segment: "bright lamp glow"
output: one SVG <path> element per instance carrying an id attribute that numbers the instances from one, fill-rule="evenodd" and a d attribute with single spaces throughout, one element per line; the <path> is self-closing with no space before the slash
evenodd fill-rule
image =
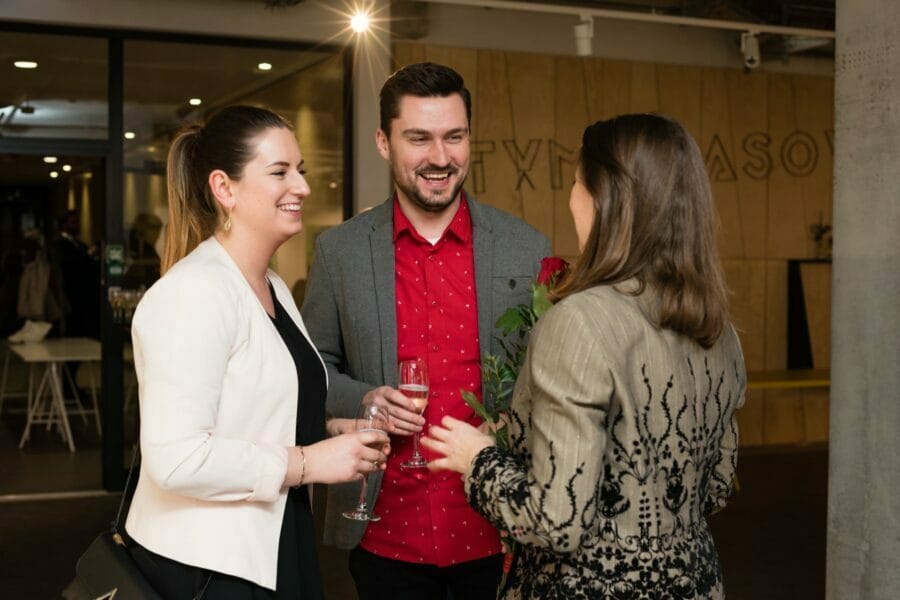
<path id="1" fill-rule="evenodd" d="M 263 71 L 268 71 L 272 70 L 273 67 L 271 63 L 265 62 L 260 62 L 257 66 L 258 70 Z"/>
<path id="2" fill-rule="evenodd" d="M 53 164 L 57 163 L 58 159 L 56 156 L 44 156 L 43 158 L 43 162 L 49 164 Z"/>
<path id="3" fill-rule="evenodd" d="M 62 166 L 62 170 L 65 172 L 70 172 L 72 169 L 71 165 L 65 164 Z"/>
<path id="4" fill-rule="evenodd" d="M 370 18 L 368 14 L 364 12 L 358 12 L 351 18 L 350 25 L 353 30 L 358 33 L 362 33 L 368 30 L 370 25 Z"/>
<path id="5" fill-rule="evenodd" d="M 14 67 L 21 69 L 34 69 L 38 68 L 38 63 L 35 61 L 23 60 L 14 61 Z"/>
<path id="6" fill-rule="evenodd" d="M 202 99 L 198 98 L 192 98 L 188 101 L 191 106 L 198 106 L 202 103 Z"/>
<path id="7" fill-rule="evenodd" d="M 125 133 L 124 131 L 124 138 L 130 140 L 135 139 L 136 135 L 134 132 L 130 131 L 126 131 Z"/>
<path id="8" fill-rule="evenodd" d="M 54 179 L 59 177 L 59 173 L 56 171 L 51 171 L 49 174 L 50 177 Z"/>

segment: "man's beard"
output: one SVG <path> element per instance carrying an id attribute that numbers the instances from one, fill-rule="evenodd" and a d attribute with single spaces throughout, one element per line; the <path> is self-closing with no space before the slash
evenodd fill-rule
<path id="1" fill-rule="evenodd" d="M 423 194 L 415 183 L 410 185 L 400 177 L 396 170 L 394 172 L 394 182 L 398 189 L 417 207 L 424 211 L 434 213 L 440 213 L 447 209 L 458 196 L 467 176 L 467 172 L 463 172 L 455 185 L 451 188 L 451 192 L 447 198 L 442 198 Z M 433 172 L 440 172 L 449 171 L 451 175 L 458 174 L 463 170 L 456 168 L 451 169 L 433 169 L 427 170 Z M 418 180 L 419 171 L 417 170 L 414 181 Z"/>

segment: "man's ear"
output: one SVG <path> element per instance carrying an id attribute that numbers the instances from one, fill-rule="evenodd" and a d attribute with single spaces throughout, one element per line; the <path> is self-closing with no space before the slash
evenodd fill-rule
<path id="1" fill-rule="evenodd" d="M 216 201 L 228 212 L 235 206 L 235 199 L 233 191 L 232 181 L 224 171 L 220 169 L 216 169 L 211 172 L 208 179 L 208 184 Z"/>
<path id="2" fill-rule="evenodd" d="M 390 161 L 390 156 L 389 141 L 388 136 L 380 127 L 376 132 L 375 137 L 376 145 L 379 152 L 383 159 Z"/>

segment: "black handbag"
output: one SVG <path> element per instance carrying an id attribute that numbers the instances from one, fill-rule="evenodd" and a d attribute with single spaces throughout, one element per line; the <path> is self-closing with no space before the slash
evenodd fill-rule
<path id="1" fill-rule="evenodd" d="M 131 554 L 120 531 L 122 517 L 126 499 L 129 495 L 130 486 L 138 452 L 136 448 L 116 517 L 109 530 L 101 533 L 81 556 L 76 563 L 76 582 L 82 593 L 93 599 L 99 600 L 119 598 L 130 600 L 163 600 L 153 588 L 138 567 Z"/>

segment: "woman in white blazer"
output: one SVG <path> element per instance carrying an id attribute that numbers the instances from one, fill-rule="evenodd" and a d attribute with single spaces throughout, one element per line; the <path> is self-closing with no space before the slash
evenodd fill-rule
<path id="1" fill-rule="evenodd" d="M 694 141 L 679 123 L 657 115 L 625 115 L 587 127 L 569 203 L 582 255 L 554 293 L 556 303 L 537 323 L 514 393 L 510 415 L 510 453 L 494 447 L 493 440 L 465 423 L 446 418 L 423 443 L 447 457 L 433 461 L 433 468 L 448 468 L 464 474 L 469 503 L 521 545 L 501 597 L 511 599 L 724 598 L 722 571 L 705 515 L 724 507 L 734 479 L 737 447 L 736 409 L 743 403 L 746 379 L 740 345 L 729 321 L 723 275 L 716 250 L 715 211 L 702 155 Z"/>
<path id="2" fill-rule="evenodd" d="M 324 406 L 327 383 L 324 366 L 308 339 L 299 313 L 284 282 L 267 267 L 278 246 L 301 230 L 301 208 L 309 190 L 297 141 L 289 123 L 268 110 L 235 105 L 219 111 L 204 126 L 193 126 L 178 134 L 171 147 L 168 165 L 169 215 L 162 278 L 146 292 L 134 315 L 132 333 L 140 399 L 142 465 L 126 525 L 138 565 L 164 598 L 323 598 L 310 504 L 311 484 L 357 480 L 383 465 L 386 450 L 387 436 L 379 432 L 339 433 L 349 424 L 334 422 L 327 429 L 336 436 L 327 439 Z"/>

